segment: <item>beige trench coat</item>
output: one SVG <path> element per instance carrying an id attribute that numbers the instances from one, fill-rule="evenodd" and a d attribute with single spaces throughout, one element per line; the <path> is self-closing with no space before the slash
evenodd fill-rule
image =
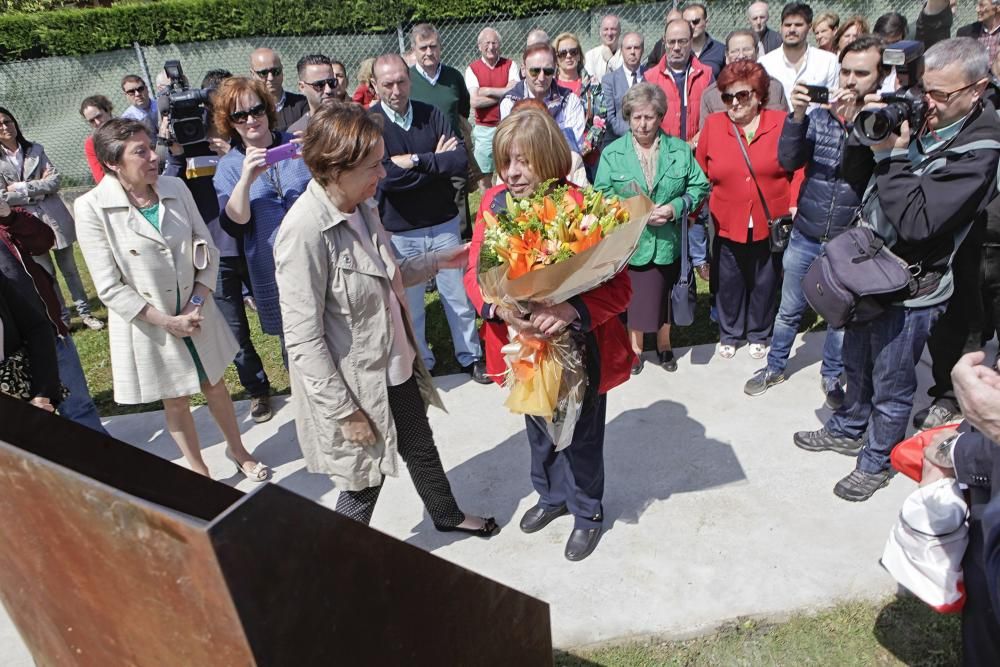
<path id="1" fill-rule="evenodd" d="M 115 401 L 126 405 L 192 395 L 201 391 L 196 365 L 183 340 L 137 317 L 147 303 L 169 315 L 177 314 L 178 290 L 181 308 L 186 307 L 196 281 L 214 290 L 219 266 L 219 253 L 188 189 L 180 179 L 160 175 L 155 187 L 160 199 L 160 233 L 131 205 L 119 181 L 109 174 L 99 185 L 75 201 L 78 239 L 98 296 L 108 309 L 111 360 Z M 200 330 L 191 337 L 209 382 L 218 382 L 239 348 L 235 339 L 212 299 L 206 299 Z"/>
<path id="2" fill-rule="evenodd" d="M 275 244 L 275 257 L 297 435 L 309 471 L 330 475 L 340 490 L 360 490 L 381 484 L 385 475 L 398 476 L 397 434 L 388 403 L 387 372 L 393 334 L 388 300 L 392 289 L 405 312 L 405 335 L 416 350 L 404 287 L 421 283 L 437 272 L 435 255 L 430 254 L 397 261 L 373 199 L 358 206 L 382 262 L 378 262 L 366 252 L 341 211 L 334 206 L 321 186 L 314 179 L 283 219 Z M 360 408 L 368 417 L 378 440 L 375 445 L 367 447 L 345 441 L 337 421 Z M 425 404 L 444 408 L 418 352 L 413 369 Z"/>
<path id="3" fill-rule="evenodd" d="M 71 246 L 76 240 L 74 219 L 58 194 L 61 176 L 49 160 L 41 144 L 34 143 L 24 156 L 23 177 L 8 160 L 0 160 L 0 192 L 9 205 L 23 208 L 39 218 L 53 229 L 56 237 L 55 249 L 61 249 Z M 7 190 L 7 185 L 18 182 L 26 182 L 26 194 Z M 50 168 L 50 175 L 43 177 L 46 168 Z"/>

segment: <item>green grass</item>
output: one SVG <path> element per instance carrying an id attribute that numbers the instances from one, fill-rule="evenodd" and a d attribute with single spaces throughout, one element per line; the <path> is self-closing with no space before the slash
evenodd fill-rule
<path id="1" fill-rule="evenodd" d="M 726 625 L 710 635 L 682 641 L 651 641 L 618 645 L 592 650 L 555 651 L 555 664 L 560 667 L 587 667 L 597 665 L 619 667 L 783 665 L 791 666 L 828 665 L 836 667 L 910 665 L 922 666 L 955 665 L 961 661 L 959 617 L 939 615 L 914 597 L 888 599 L 880 603 L 848 602 L 814 615 L 801 614 L 779 624 L 750 619 L 739 619 Z"/>

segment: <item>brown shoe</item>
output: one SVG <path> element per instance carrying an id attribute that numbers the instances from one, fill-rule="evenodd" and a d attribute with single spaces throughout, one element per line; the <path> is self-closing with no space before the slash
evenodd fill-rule
<path id="1" fill-rule="evenodd" d="M 273 416 L 268 395 L 257 397 L 251 397 L 251 404 L 250 413 L 252 418 L 255 423 L 262 423 L 270 420 Z"/>

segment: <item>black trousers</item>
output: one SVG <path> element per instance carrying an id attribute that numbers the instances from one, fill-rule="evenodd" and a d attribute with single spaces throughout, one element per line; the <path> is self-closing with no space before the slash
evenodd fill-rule
<path id="1" fill-rule="evenodd" d="M 727 345 L 735 345 L 742 341 L 765 344 L 771 334 L 776 313 L 778 287 L 780 278 L 780 254 L 770 252 L 769 239 L 748 243 L 739 243 L 716 235 L 712 260 L 717 279 L 716 304 L 720 330 L 720 343 Z"/>
<path id="2" fill-rule="evenodd" d="M 533 487 L 540 497 L 539 504 L 546 509 L 555 509 L 565 505 L 575 518 L 575 528 L 600 528 L 603 523 L 604 464 L 603 451 L 606 414 L 606 395 L 600 394 L 586 397 L 569 446 L 557 452 L 546 428 L 545 419 L 526 415 L 526 428 L 531 451 L 531 478 Z"/>
<path id="3" fill-rule="evenodd" d="M 932 362 L 932 376 L 935 383 L 927 392 L 937 402 L 942 402 L 954 409 L 958 409 L 950 374 L 951 370 L 963 354 L 981 348 L 984 322 L 983 287 L 986 268 L 982 251 L 983 227 L 974 226 L 956 254 L 952 266 L 954 282 L 954 291 L 945 311 L 935 324 L 927 343 Z"/>
<path id="4" fill-rule="evenodd" d="M 1000 334 L 1000 245 L 991 245 L 982 246 L 982 269 L 983 323 L 983 335 L 981 341 L 984 345 L 987 340 L 991 339 L 994 333 Z"/>
<path id="5" fill-rule="evenodd" d="M 417 491 L 435 526 L 454 527 L 465 521 L 465 516 L 458 506 L 443 468 L 426 414 L 426 407 L 422 398 L 415 377 L 411 378 L 401 385 L 388 387 L 389 406 L 396 427 L 399 455 L 406 464 Z M 337 498 L 336 511 L 365 524 L 369 524 L 382 487 L 378 485 L 359 491 L 342 491 Z"/>

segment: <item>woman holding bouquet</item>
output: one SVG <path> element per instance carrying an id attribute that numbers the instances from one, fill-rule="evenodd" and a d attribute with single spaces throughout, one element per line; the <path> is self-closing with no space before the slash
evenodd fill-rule
<path id="1" fill-rule="evenodd" d="M 553 305 L 531 304 L 528 314 L 485 302 L 478 284 L 478 256 L 485 237 L 484 213 L 498 214 L 505 209 L 508 194 L 515 200 L 533 196 L 539 188 L 553 180 L 562 185 L 571 167 L 570 150 L 556 122 L 544 111 L 525 106 L 501 121 L 494 138 L 494 160 L 504 184 L 486 191 L 476 222 L 465 281 L 467 293 L 484 321 L 487 370 L 498 381 L 506 366 L 500 348 L 508 342 L 508 325 L 522 337 L 548 338 L 569 328 L 581 343 L 588 383 L 570 446 L 557 452 L 543 418 L 526 415 L 526 425 L 531 454 L 531 480 L 540 500 L 522 516 L 520 527 L 526 533 L 536 532 L 558 517 L 571 512 L 575 524 L 565 548 L 565 557 L 573 562 L 584 559 L 594 551 L 602 533 L 604 477 L 603 448 L 607 391 L 628 379 L 634 356 L 619 315 L 626 309 L 632 292 L 628 275 L 623 271 L 603 284 L 568 301 Z M 583 197 L 572 187 L 569 194 L 579 203 Z"/>
<path id="2" fill-rule="evenodd" d="M 687 221 L 680 218 L 684 208 L 683 195 L 689 196 L 688 206 L 695 208 L 708 192 L 708 182 L 685 141 L 666 135 L 659 127 L 667 108 L 667 99 L 661 88 L 649 83 L 639 83 L 630 88 L 622 101 L 622 113 L 630 128 L 628 133 L 605 148 L 598 166 L 594 187 L 607 193 L 628 198 L 636 188 L 651 199 L 655 206 L 650 216 L 635 253 L 630 260 L 629 272 L 634 292 L 627 315 L 630 341 L 638 360 L 631 370 L 634 375 L 642 371 L 642 363 L 643 333 L 656 332 L 659 363 L 668 371 L 676 371 L 677 367 L 670 341 L 670 301 L 671 289 L 680 276 L 680 236 Z"/>
<path id="3" fill-rule="evenodd" d="M 494 519 L 464 514 L 456 502 L 436 448 L 426 413 L 428 405 L 443 406 L 417 349 L 404 287 L 423 283 L 440 269 L 463 267 L 467 254 L 467 245 L 397 259 L 372 198 L 385 171 L 382 165 L 384 149 L 381 123 L 360 106 L 336 104 L 314 113 L 305 135 L 303 160 L 314 176 L 282 222 L 275 243 L 276 278 L 287 350 L 297 435 L 309 471 L 331 475 L 340 491 L 335 510 L 368 525 L 386 475 L 397 476 L 401 457 L 438 531 L 458 531 L 488 538 L 500 532 Z"/>

